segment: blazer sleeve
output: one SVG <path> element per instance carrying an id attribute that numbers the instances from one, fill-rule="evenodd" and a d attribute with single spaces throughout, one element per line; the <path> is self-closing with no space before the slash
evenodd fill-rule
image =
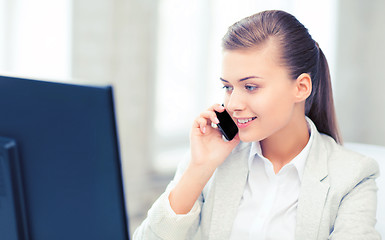
<path id="1" fill-rule="evenodd" d="M 334 228 L 329 237 L 329 239 L 336 240 L 355 240 L 353 239 L 362 240 L 366 239 L 375 240 L 380 240 L 381 238 L 379 234 L 375 229 L 376 220 L 377 198 L 377 188 L 375 180 L 379 174 L 379 168 L 375 160 L 367 158 L 364 165 L 360 165 L 361 171 L 356 172 L 355 180 L 348 191 L 343 197 L 340 203 L 336 219 L 335 218 Z"/>
<path id="2" fill-rule="evenodd" d="M 133 235 L 133 240 L 171 240 L 192 239 L 197 231 L 199 226 L 201 207 L 202 209 L 203 199 L 202 194 L 195 203 L 191 211 L 186 214 L 176 214 L 172 209 L 169 202 L 169 195 L 171 191 L 175 186 L 181 177 L 189 162 L 185 160 L 179 165 L 173 180 L 168 185 L 165 192 L 158 198 L 148 212 L 147 218 L 142 223 L 135 231 Z"/>

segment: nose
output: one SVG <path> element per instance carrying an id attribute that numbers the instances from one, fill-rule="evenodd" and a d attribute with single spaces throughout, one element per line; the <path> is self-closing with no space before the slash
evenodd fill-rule
<path id="1" fill-rule="evenodd" d="M 225 106 L 227 110 L 233 113 L 243 111 L 245 108 L 245 102 L 244 95 L 239 92 L 234 90 L 227 98 L 227 102 L 225 102 Z"/>

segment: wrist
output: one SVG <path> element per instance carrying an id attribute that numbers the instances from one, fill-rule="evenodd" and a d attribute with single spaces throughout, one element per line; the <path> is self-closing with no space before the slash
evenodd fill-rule
<path id="1" fill-rule="evenodd" d="M 207 183 L 212 176 L 216 168 L 215 166 L 211 166 L 198 164 L 191 162 L 186 170 L 184 174 L 187 178 L 192 179 L 195 183 L 199 185 L 203 188 Z"/>
<path id="2" fill-rule="evenodd" d="M 205 186 L 209 179 L 206 174 L 202 174 L 201 170 L 190 166 L 186 170 L 177 184 L 174 188 L 170 193 L 169 198 L 170 205 L 173 210 L 176 214 L 186 214 L 191 211 L 192 208 L 202 192 Z"/>

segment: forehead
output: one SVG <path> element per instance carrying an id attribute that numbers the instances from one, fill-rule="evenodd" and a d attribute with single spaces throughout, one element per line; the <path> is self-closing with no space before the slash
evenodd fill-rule
<path id="1" fill-rule="evenodd" d="M 271 40 L 267 40 L 265 43 L 255 48 L 238 50 L 224 50 L 222 58 L 222 75 L 221 77 L 227 80 L 237 79 L 241 79 L 247 75 L 255 75 L 264 78 L 268 77 L 272 74 L 286 70 L 281 63 L 281 57 L 280 50 L 277 43 Z"/>

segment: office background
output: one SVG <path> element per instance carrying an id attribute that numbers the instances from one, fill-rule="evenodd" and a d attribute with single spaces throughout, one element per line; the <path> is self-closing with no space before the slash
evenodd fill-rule
<path id="1" fill-rule="evenodd" d="M 310 31 L 314 39 L 318 41 L 328 59 L 331 70 L 337 114 L 344 141 L 366 143 L 385 146 L 385 76 L 384 43 L 385 1 L 379 0 L 276 0 L 270 1 L 254 0 L 77 0 L 0 0 L 0 72 L 11 75 L 31 77 L 44 80 L 97 85 L 112 84 L 114 89 L 128 208 L 132 232 L 142 220 L 151 205 L 171 179 L 177 163 L 188 150 L 188 137 L 191 124 L 196 115 L 213 103 L 221 103 L 222 93 L 219 80 L 221 50 L 220 41 L 228 26 L 241 18 L 266 9 L 282 9 L 294 14 Z"/>

